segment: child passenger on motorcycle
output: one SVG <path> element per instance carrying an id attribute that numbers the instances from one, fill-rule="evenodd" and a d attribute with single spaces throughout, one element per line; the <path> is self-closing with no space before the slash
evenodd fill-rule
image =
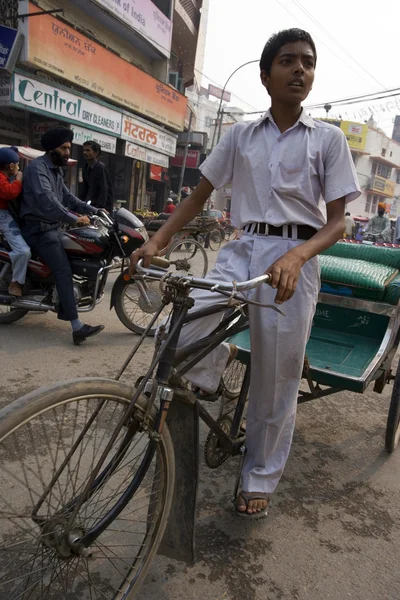
<path id="1" fill-rule="evenodd" d="M 22 191 L 22 182 L 23 176 L 19 169 L 19 157 L 15 149 L 11 148 L 0 148 L 0 230 L 11 248 L 10 256 L 12 264 L 12 280 L 8 289 L 9 294 L 19 297 L 22 296 L 22 287 L 25 281 L 28 263 L 31 255 L 30 249 L 24 240 L 18 225 L 8 210 L 8 206 L 9 202 L 16 199 Z"/>

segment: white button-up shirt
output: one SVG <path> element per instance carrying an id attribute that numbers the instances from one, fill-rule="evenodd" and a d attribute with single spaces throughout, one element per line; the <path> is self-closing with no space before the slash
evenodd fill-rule
<path id="1" fill-rule="evenodd" d="M 339 127 L 309 117 L 304 110 L 293 127 L 281 134 L 269 110 L 263 118 L 253 122 L 238 123 L 230 128 L 213 152 L 200 167 L 202 173 L 216 189 L 232 182 L 231 221 L 235 227 L 240 228 L 251 222 L 263 222 L 275 226 L 290 224 L 304 224 L 319 229 L 326 223 L 326 203 L 345 196 L 347 202 L 357 198 L 361 193 L 354 165 L 345 135 Z"/>

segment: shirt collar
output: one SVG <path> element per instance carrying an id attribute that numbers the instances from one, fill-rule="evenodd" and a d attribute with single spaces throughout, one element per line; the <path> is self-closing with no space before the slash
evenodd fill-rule
<path id="1" fill-rule="evenodd" d="M 306 127 L 313 128 L 315 128 L 314 119 L 306 113 L 305 109 L 303 108 L 298 120 L 297 121 L 294 125 L 293 127 L 295 127 L 299 122 L 303 123 Z M 270 109 L 268 109 L 264 116 L 260 119 L 258 120 L 257 124 L 260 124 L 268 120 L 275 124 L 275 122 Z"/>

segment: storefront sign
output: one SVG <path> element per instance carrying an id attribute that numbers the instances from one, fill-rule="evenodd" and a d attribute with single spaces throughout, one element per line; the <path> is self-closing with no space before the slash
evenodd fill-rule
<path id="1" fill-rule="evenodd" d="M 36 122 L 32 124 L 33 142 L 34 146 L 41 146 L 41 139 L 44 134 L 48 130 L 59 126 L 58 121 L 43 121 L 41 122 Z"/>
<path id="2" fill-rule="evenodd" d="M 98 143 L 101 147 L 104 152 L 115 154 L 116 152 L 116 138 L 110 136 L 102 133 L 96 132 L 74 125 L 72 125 L 71 128 L 74 133 L 73 143 L 78 145 L 82 145 L 88 141 L 94 141 Z"/>
<path id="3" fill-rule="evenodd" d="M 1 25 L 0 26 L 0 72 L 3 71 L 12 72 L 15 66 L 23 41 L 23 36 L 21 32 L 15 29 Z"/>
<path id="4" fill-rule="evenodd" d="M 95 0 L 95 2 L 111 13 L 133 29 L 138 32 L 163 54 L 169 58 L 170 56 L 172 28 L 172 22 L 149 0 Z"/>
<path id="5" fill-rule="evenodd" d="M 352 149 L 364 150 L 366 143 L 368 131 L 368 126 L 364 124 L 348 121 L 332 119 L 326 118 L 328 119 L 320 119 L 339 127 L 344 132 L 348 142 L 349 147 Z"/>
<path id="6" fill-rule="evenodd" d="M 123 115 L 122 122 L 122 130 L 121 137 L 128 141 L 132 141 L 137 144 L 143 146 L 153 149 L 170 156 L 175 156 L 176 150 L 177 136 L 166 132 L 147 122 L 135 117 L 127 115 Z"/>
<path id="7" fill-rule="evenodd" d="M 23 25 L 25 33 L 25 43 L 21 58 L 25 62 L 37 69 L 45 70 L 125 107 L 179 131 L 183 130 L 187 100 L 184 96 L 85 36 L 55 17 L 48 15 L 44 15 L 39 18 L 28 18 Z M 38 8 L 29 2 L 29 12 L 34 11 Z"/>
<path id="8" fill-rule="evenodd" d="M 347 121 L 341 121 L 340 127 L 345 134 L 350 148 L 364 150 L 365 148 L 368 131 L 368 126 L 365 124 L 356 123 Z"/>
<path id="9" fill-rule="evenodd" d="M 99 130 L 119 136 L 121 132 L 121 114 L 115 110 L 77 95 L 48 83 L 44 83 L 20 73 L 14 73 L 13 78 L 12 105 L 28 107 L 30 110 L 51 116 L 65 121 L 85 124 Z"/>
<path id="10" fill-rule="evenodd" d="M 376 191 L 383 194 L 388 197 L 393 197 L 395 190 L 395 182 L 384 178 L 379 176 L 374 176 L 371 183 L 371 190 Z"/>
<path id="11" fill-rule="evenodd" d="M 186 164 L 186 168 L 197 169 L 199 164 L 200 152 L 196 151 L 189 150 L 187 155 Z M 184 152 L 184 148 L 178 148 L 176 155 L 171 161 L 171 166 L 177 167 L 181 167 L 183 163 Z"/>
<path id="12" fill-rule="evenodd" d="M 162 182 L 162 167 L 157 165 L 151 164 L 150 167 L 150 179 Z"/>
<path id="13" fill-rule="evenodd" d="M 208 89 L 208 94 L 223 100 L 223 101 L 230 102 L 231 100 L 231 93 L 223 90 L 220 88 L 211 84 L 209 84 Z"/>
<path id="14" fill-rule="evenodd" d="M 129 142 L 126 142 L 125 147 L 125 155 L 136 160 L 150 163 L 164 167 L 168 168 L 169 164 L 169 160 L 167 156 Z"/>

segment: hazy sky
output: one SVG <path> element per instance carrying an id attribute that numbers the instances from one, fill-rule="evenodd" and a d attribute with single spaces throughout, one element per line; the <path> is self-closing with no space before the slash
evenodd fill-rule
<path id="1" fill-rule="evenodd" d="M 314 87 L 304 106 L 400 87 L 400 38 L 399 34 L 400 12 L 400 0 L 376 0 L 369 3 L 364 0 L 338 0 L 331 2 L 316 0 L 210 0 L 203 85 L 211 81 L 222 86 L 233 70 L 244 62 L 259 58 L 266 40 L 274 32 L 291 27 L 298 27 L 308 30 L 313 37 L 317 47 L 318 58 Z M 244 67 L 234 75 L 227 88 L 233 95 L 231 103 L 246 110 L 263 110 L 269 107 L 269 98 L 260 82 L 258 65 L 254 64 Z M 329 115 L 362 121 L 366 119 L 368 113 L 362 111 L 371 107 L 374 112 L 374 118 L 387 133 L 391 133 L 393 116 L 400 113 L 400 95 L 394 98 L 349 106 L 334 107 Z M 323 109 L 309 111 L 314 117 L 326 116 Z"/>

